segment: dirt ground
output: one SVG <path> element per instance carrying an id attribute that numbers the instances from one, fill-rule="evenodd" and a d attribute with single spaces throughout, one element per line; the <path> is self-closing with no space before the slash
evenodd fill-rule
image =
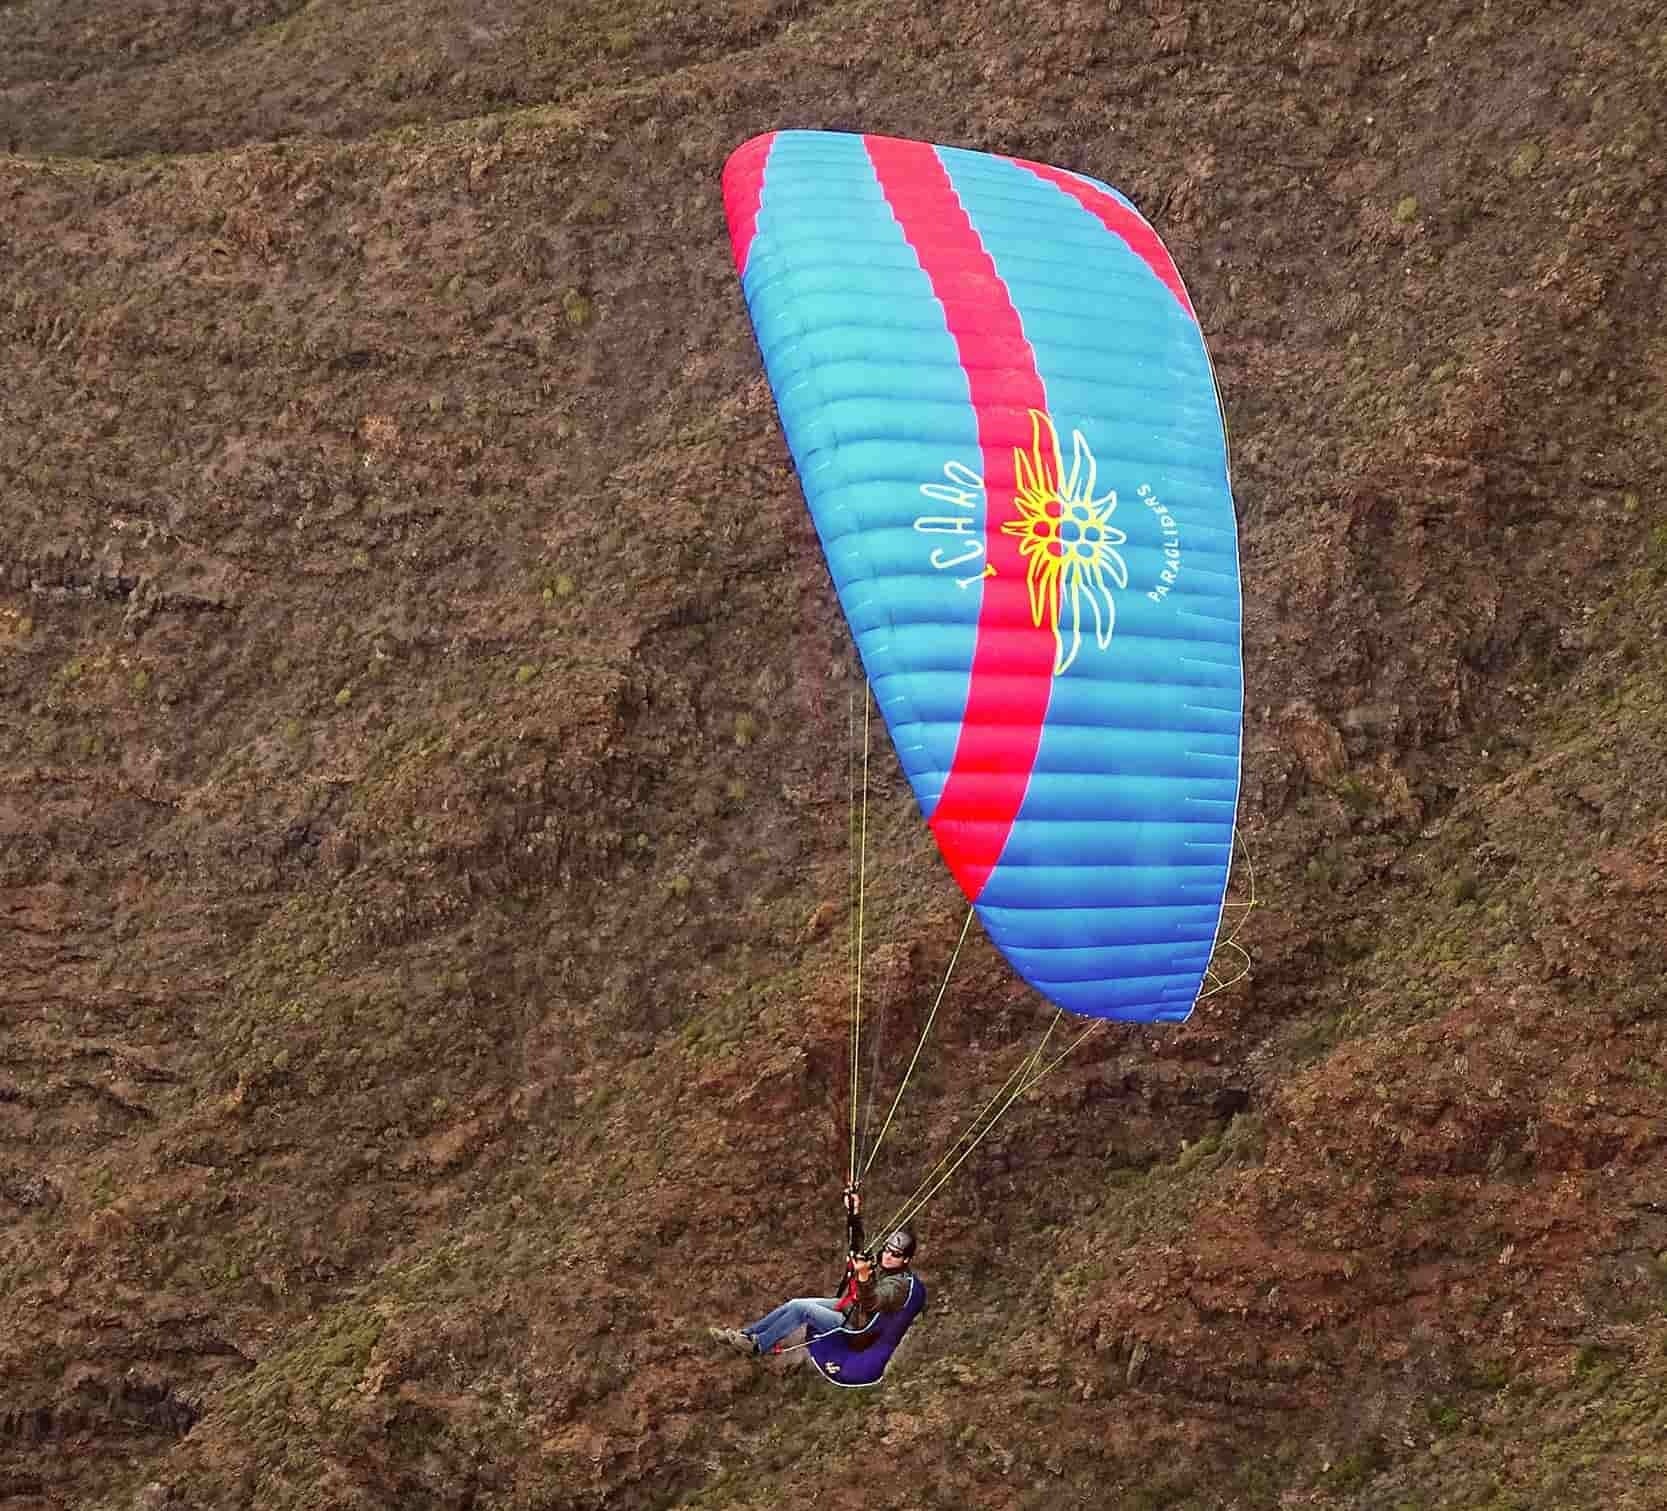
<path id="1" fill-rule="evenodd" d="M 1667 240 L 1667 26 L 1651 4 L 1329 0 L 1310 5 L 741 0 L 729 5 L 14 0 L 0 9 L 0 1503 L 7 1507 L 836 1507 L 1658 1511 L 1667 1501 Z M 1104 1032 L 1018 1106 L 921 1219 L 932 1309 L 873 1396 L 714 1352 L 703 1331 L 829 1281 L 845 1157 L 851 727 L 862 685 L 775 418 L 731 263 L 717 175 L 741 140 L 779 126 L 872 130 L 1053 161 L 1117 184 L 1165 236 L 1211 340 L 1232 437 L 1246 600 L 1245 835 L 1255 867 L 1251 978 L 1174 1028 Z M 865 984 L 893 1078 L 951 957 L 964 908 L 883 748 L 871 782 Z M 876 1210 L 902 1198 L 1037 1039 L 1047 1015 L 975 931 L 870 1192 Z"/>

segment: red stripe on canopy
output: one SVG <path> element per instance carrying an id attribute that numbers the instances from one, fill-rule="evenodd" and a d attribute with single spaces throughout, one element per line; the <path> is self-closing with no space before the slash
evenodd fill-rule
<path id="1" fill-rule="evenodd" d="M 1034 624 L 1019 537 L 1002 532 L 1003 523 L 1017 518 L 1014 448 L 1029 448 L 1032 433 L 1030 411 L 1046 411 L 1045 389 L 1008 290 L 963 207 L 934 148 L 925 144 L 867 135 L 863 141 L 882 190 L 941 305 L 967 379 L 977 422 L 985 488 L 984 544 L 987 564 L 996 570 L 985 576 L 967 699 L 953 763 L 929 824 L 942 852 L 968 899 L 976 900 L 1001 856 L 1027 789 L 1050 699 L 1056 650 L 1052 625 Z"/>
<path id="2" fill-rule="evenodd" d="M 730 231 L 734 260 L 739 273 L 744 275 L 756 231 L 767 162 L 777 134 L 770 132 L 752 139 L 734 152 L 725 166 L 722 185 L 727 221 Z"/>
<path id="3" fill-rule="evenodd" d="M 1196 321 L 1197 317 L 1174 261 L 1154 230 L 1140 215 L 1113 195 L 1058 168 L 1019 159 L 1008 158 L 1014 165 L 1029 171 L 1074 198 L 1112 233 L 1124 241 L 1174 295 L 1188 315 Z"/>

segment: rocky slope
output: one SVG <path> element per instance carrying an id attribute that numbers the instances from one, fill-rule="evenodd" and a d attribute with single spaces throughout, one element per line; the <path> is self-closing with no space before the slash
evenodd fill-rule
<path id="1" fill-rule="evenodd" d="M 1666 37 L 1646 4 L 963 5 L 940 17 L 881 0 L 695 6 L 30 4 L 0 9 L 0 936 L 0 1496 L 9 1507 L 769 1506 L 1518 1508 L 1659 1508 L 1667 1373 L 1667 764 Z M 1255 864 L 1254 975 L 1175 1030 L 1108 1030 L 1035 1089 L 936 1200 L 923 1222 L 934 1302 L 883 1394 L 856 1400 L 709 1351 L 702 1330 L 826 1279 L 845 1157 L 849 732 L 861 685 L 779 435 L 730 264 L 716 177 L 731 146 L 780 124 L 880 130 L 1068 163 L 1130 192 L 1172 246 L 1212 340 L 1232 433 L 1246 588 L 1245 832 Z M 874 1205 L 900 1200 L 1038 1038 L 1046 1017 L 976 937 L 958 963 L 937 1045 L 874 1173 Z M 882 751 L 871 791 L 867 985 L 894 1071 L 946 968 L 963 910 Z"/>

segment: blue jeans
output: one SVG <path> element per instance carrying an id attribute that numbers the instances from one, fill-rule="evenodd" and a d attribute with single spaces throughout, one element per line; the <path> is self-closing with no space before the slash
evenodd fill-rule
<path id="1" fill-rule="evenodd" d="M 743 1327 L 742 1331 L 754 1339 L 761 1353 L 769 1351 L 802 1329 L 808 1327 L 814 1336 L 843 1326 L 845 1318 L 836 1308 L 836 1298 L 795 1298 L 784 1303 L 757 1321 Z"/>

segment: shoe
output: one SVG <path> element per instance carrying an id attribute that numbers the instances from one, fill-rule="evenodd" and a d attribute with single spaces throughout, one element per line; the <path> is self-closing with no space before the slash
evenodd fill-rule
<path id="1" fill-rule="evenodd" d="M 737 1329 L 710 1327 L 707 1332 L 714 1340 L 735 1351 L 750 1357 L 758 1354 L 757 1344 L 749 1335 Z"/>

